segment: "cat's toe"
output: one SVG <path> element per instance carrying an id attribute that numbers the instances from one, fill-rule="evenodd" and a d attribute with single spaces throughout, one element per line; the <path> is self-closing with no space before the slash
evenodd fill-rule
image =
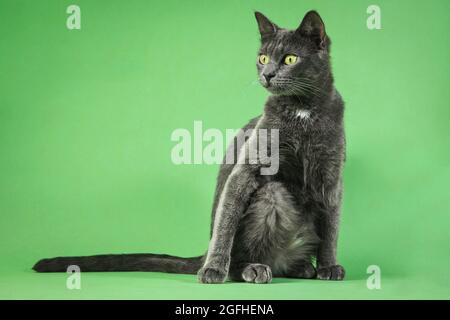
<path id="1" fill-rule="evenodd" d="M 340 265 L 334 265 L 330 266 L 317 268 L 317 278 L 321 280 L 343 280 L 345 276 L 345 269 Z"/>
<path id="2" fill-rule="evenodd" d="M 221 283 L 225 282 L 227 276 L 227 272 L 224 270 L 219 268 L 211 267 L 202 267 L 198 272 L 198 278 L 199 282 L 208 284 L 212 284 Z"/>
<path id="3" fill-rule="evenodd" d="M 262 264 L 248 264 L 250 265 L 246 266 L 242 273 L 242 277 L 246 282 L 262 284 L 263 283 L 270 283 L 272 280 L 272 272 L 270 267 L 266 265 Z"/>

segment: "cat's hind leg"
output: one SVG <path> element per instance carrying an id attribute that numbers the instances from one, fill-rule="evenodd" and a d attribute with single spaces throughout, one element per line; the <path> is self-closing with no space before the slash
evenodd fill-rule
<path id="1" fill-rule="evenodd" d="M 314 266 L 310 261 L 302 260 L 295 263 L 288 269 L 284 275 L 289 278 L 293 278 L 310 279 L 316 278 L 317 274 L 316 268 Z"/>
<path id="2" fill-rule="evenodd" d="M 316 249 L 316 236 L 306 218 L 298 209 L 292 196 L 281 182 L 268 182 L 257 190 L 240 222 L 234 241 L 229 276 L 230 280 L 258 283 L 270 283 L 273 276 L 285 276 L 286 271 L 292 269 L 291 276 L 299 278 L 315 277 L 315 269 L 311 270 L 305 266 L 302 273 L 300 264 L 293 268 L 296 261 L 307 260 Z"/>

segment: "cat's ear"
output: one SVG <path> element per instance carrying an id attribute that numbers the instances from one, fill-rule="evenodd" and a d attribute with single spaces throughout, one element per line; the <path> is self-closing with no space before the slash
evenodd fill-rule
<path id="1" fill-rule="evenodd" d="M 262 13 L 255 11 L 255 15 L 258 25 L 261 36 L 263 38 L 273 35 L 279 28 L 277 25 L 272 22 L 265 16 Z"/>
<path id="2" fill-rule="evenodd" d="M 326 34 L 325 27 L 324 23 L 320 16 L 316 11 L 312 10 L 307 13 L 303 19 L 300 25 L 296 31 L 303 36 L 307 37 L 314 41 L 321 50 L 327 48 L 329 40 Z"/>

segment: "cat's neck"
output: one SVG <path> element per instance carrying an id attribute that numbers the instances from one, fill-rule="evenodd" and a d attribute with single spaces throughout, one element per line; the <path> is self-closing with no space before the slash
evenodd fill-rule
<path id="1" fill-rule="evenodd" d="M 328 107 L 330 106 L 330 102 L 336 94 L 336 90 L 333 86 L 322 89 L 324 89 L 321 93 L 306 95 L 270 95 L 266 103 L 265 112 L 268 113 L 285 117 L 298 117 L 303 118 L 318 117 L 322 114 L 329 112 Z"/>

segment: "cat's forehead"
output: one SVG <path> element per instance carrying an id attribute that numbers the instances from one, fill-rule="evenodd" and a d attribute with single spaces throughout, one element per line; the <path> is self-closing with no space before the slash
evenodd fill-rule
<path id="1" fill-rule="evenodd" d="M 307 50 L 305 43 L 301 37 L 292 30 L 281 29 L 276 32 L 273 36 L 267 39 L 263 40 L 260 51 L 265 54 L 272 56 L 280 56 L 284 55 L 288 53 L 294 53 Z"/>

